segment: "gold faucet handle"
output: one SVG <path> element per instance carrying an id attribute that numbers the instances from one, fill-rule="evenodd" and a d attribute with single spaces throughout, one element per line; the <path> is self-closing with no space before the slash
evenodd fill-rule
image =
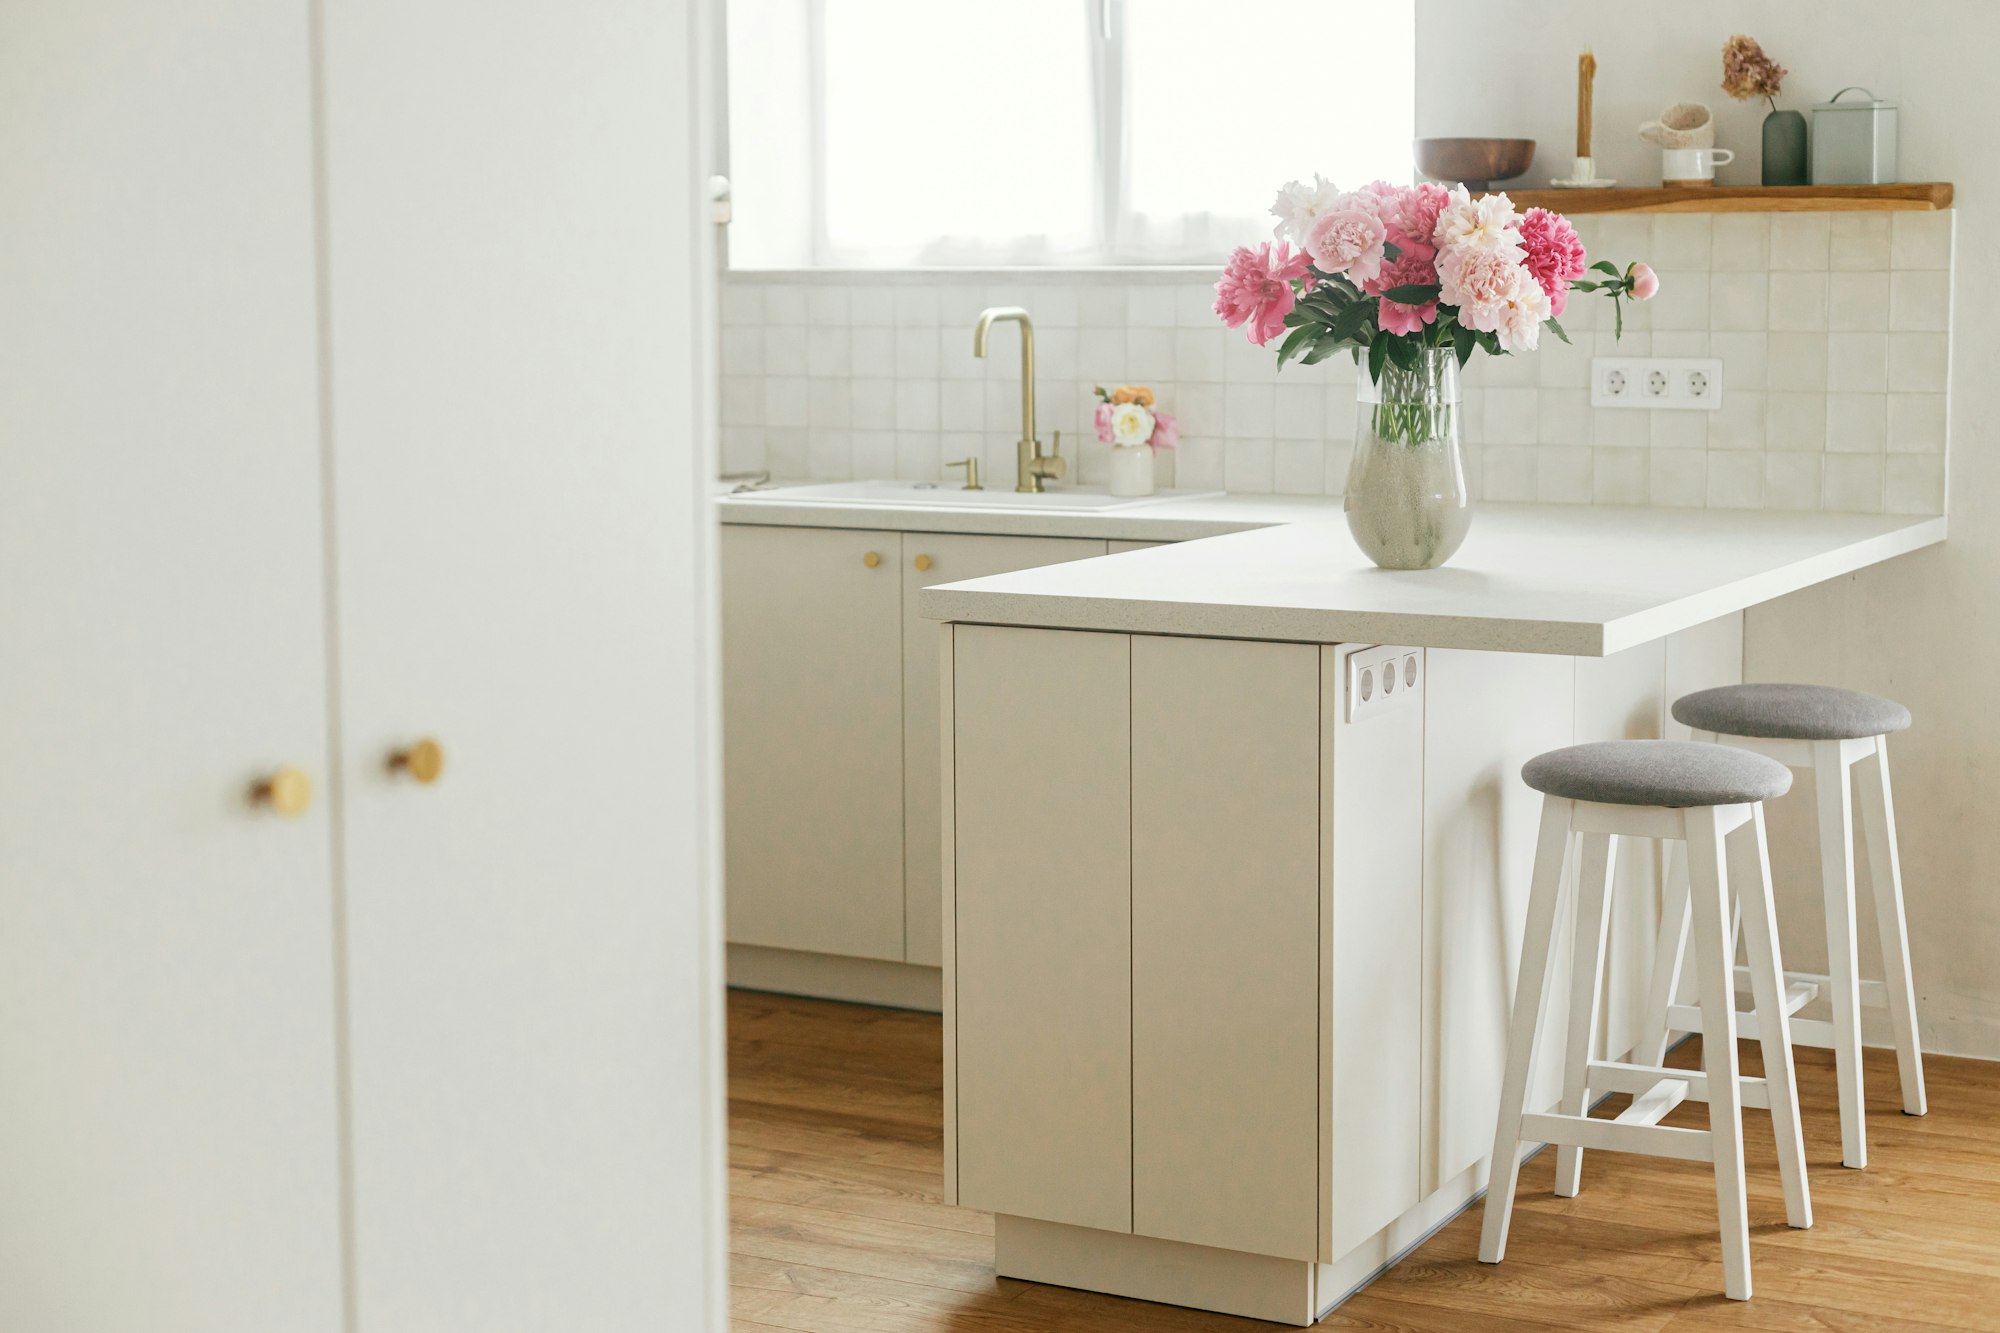
<path id="1" fill-rule="evenodd" d="M 1035 462 L 1035 472 L 1041 477 L 1054 480 L 1062 480 L 1066 474 L 1066 461 L 1061 455 L 1061 430 L 1054 430 L 1052 434 L 1052 442 L 1049 454 L 1037 458 Z"/>
<path id="2" fill-rule="evenodd" d="M 964 468 L 966 472 L 966 482 L 962 489 L 973 491 L 984 489 L 980 482 L 979 461 L 976 455 L 944 464 L 946 468 Z"/>

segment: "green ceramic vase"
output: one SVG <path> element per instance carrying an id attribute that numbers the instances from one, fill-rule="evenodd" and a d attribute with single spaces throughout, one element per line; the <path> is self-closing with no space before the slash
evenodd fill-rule
<path id="1" fill-rule="evenodd" d="M 1774 110 L 1765 118 L 1762 128 L 1762 184 L 1766 186 L 1802 186 L 1809 183 L 1808 132 L 1805 117 L 1797 110 Z"/>

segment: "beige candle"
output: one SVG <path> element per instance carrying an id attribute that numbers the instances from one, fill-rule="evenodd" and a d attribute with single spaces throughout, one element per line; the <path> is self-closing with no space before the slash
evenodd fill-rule
<path id="1" fill-rule="evenodd" d="M 1592 88 L 1596 67 L 1593 51 L 1586 50 L 1579 58 L 1576 144 L 1575 157 L 1585 160 L 1591 156 L 1592 101 Z"/>

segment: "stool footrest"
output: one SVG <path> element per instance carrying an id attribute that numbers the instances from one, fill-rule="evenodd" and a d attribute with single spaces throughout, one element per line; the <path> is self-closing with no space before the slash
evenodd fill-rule
<path id="1" fill-rule="evenodd" d="M 1790 1045 L 1832 1049 L 1835 1045 L 1833 1025 L 1825 1020 L 1798 1018 L 1790 1018 Z M 1699 1006 L 1675 1004 L 1668 1007 L 1667 1027 L 1673 1031 L 1699 1033 L 1703 1031 Z M 1735 1016 L 1736 1034 L 1739 1040 L 1762 1040 L 1760 1016 L 1754 1011 L 1738 1011 Z"/>
<path id="2" fill-rule="evenodd" d="M 1693 1161 L 1710 1162 L 1714 1160 L 1710 1131 L 1594 1119 L 1589 1117 L 1550 1113 L 1524 1115 L 1521 1124 L 1521 1139 L 1591 1149 L 1628 1152 Z"/>
<path id="3" fill-rule="evenodd" d="M 1662 1084 L 1678 1084 L 1683 1090 L 1667 1108 L 1683 1099 L 1705 1102 L 1709 1100 L 1706 1075 L 1698 1071 L 1616 1062 L 1592 1061 L 1588 1067 L 1587 1083 L 1592 1090 L 1628 1093 L 1641 1100 L 1655 1094 Z M 1740 1104 L 1746 1107 L 1769 1109 L 1769 1090 L 1766 1078 L 1745 1076 L 1738 1079 Z"/>
<path id="4" fill-rule="evenodd" d="M 1785 974 L 1786 992 L 1786 1010 L 1788 1015 L 1797 1013 L 1820 994 L 1828 979 L 1822 976 L 1788 972 Z M 1753 986 L 1749 969 L 1743 966 L 1734 968 L 1735 992 L 1740 995 L 1752 994 Z"/>

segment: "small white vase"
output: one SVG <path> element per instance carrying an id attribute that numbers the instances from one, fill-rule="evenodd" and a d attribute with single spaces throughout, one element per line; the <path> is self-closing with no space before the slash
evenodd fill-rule
<path id="1" fill-rule="evenodd" d="M 1124 497 L 1139 497 L 1154 494 L 1155 485 L 1153 448 L 1149 445 L 1113 446 L 1110 451 L 1108 488 L 1111 495 Z"/>

